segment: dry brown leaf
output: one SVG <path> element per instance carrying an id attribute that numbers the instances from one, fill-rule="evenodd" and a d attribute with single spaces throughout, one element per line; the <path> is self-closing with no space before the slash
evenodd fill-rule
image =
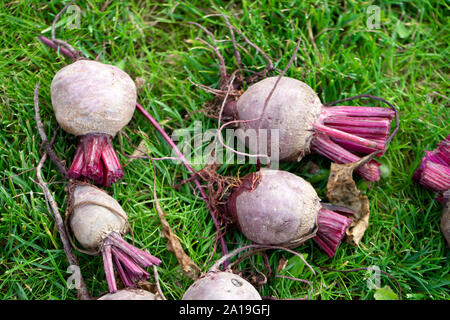
<path id="1" fill-rule="evenodd" d="M 169 240 L 166 246 L 168 250 L 174 253 L 185 275 L 191 279 L 196 280 L 200 274 L 201 270 L 184 251 L 178 238 L 171 229 L 169 224 L 165 218 L 165 214 L 162 210 L 159 204 L 156 193 L 156 187 L 154 184 L 154 192 L 155 208 L 157 212 L 163 228 L 162 235 Z"/>
<path id="2" fill-rule="evenodd" d="M 327 195 L 328 199 L 332 204 L 349 208 L 355 212 L 352 222 L 346 231 L 346 238 L 347 242 L 353 245 L 359 245 L 360 242 L 368 226 L 370 210 L 368 196 L 362 195 L 360 190 L 358 190 L 352 176 L 355 169 L 369 161 L 373 158 L 372 154 L 360 159 L 359 161 L 351 163 L 343 164 L 332 163 L 331 166 L 329 179 L 327 185 Z"/>
<path id="3" fill-rule="evenodd" d="M 130 162 L 136 159 L 139 159 L 139 157 L 148 156 L 147 150 L 149 148 L 147 143 L 145 140 L 141 140 L 141 141 L 129 158 L 129 159 L 123 166 L 123 167 L 127 166 Z"/>
<path id="4" fill-rule="evenodd" d="M 135 80 L 135 85 L 138 93 L 142 91 L 143 86 L 146 84 L 146 80 L 145 79 L 141 77 L 137 77 Z"/>
<path id="5" fill-rule="evenodd" d="M 287 267 L 288 263 L 288 260 L 282 254 L 282 256 L 278 261 L 276 270 L 276 274 L 278 274 Z"/>

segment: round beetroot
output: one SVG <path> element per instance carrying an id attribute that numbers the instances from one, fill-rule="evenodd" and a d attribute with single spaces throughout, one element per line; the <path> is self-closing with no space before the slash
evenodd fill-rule
<path id="1" fill-rule="evenodd" d="M 236 101 L 229 101 L 224 108 L 224 115 L 234 117 L 240 128 L 236 133 L 239 140 L 246 145 L 253 154 L 267 154 L 272 161 L 292 161 L 299 160 L 312 150 L 328 158 L 337 163 L 346 163 L 359 161 L 362 155 L 377 152 L 377 156 L 384 153 L 389 139 L 390 123 L 396 112 L 390 109 L 378 107 L 352 107 L 348 106 L 326 107 L 322 104 L 318 96 L 311 87 L 299 80 L 287 77 L 270 77 L 253 84 Z M 368 181 L 377 181 L 380 177 L 379 164 L 373 160 L 355 170 Z M 390 105 L 387 101 L 377 98 Z M 259 137 L 258 144 L 255 137 Z"/>
<path id="2" fill-rule="evenodd" d="M 81 177 L 87 178 L 100 185 L 109 186 L 123 177 L 123 171 L 119 160 L 111 144 L 111 140 L 132 118 L 137 102 L 137 93 L 135 84 L 128 74 L 115 66 L 85 59 L 74 62 L 58 71 L 54 77 L 51 86 L 51 97 L 56 119 L 61 127 L 66 131 L 79 137 L 79 144 L 73 161 L 68 173 L 70 177 L 77 179 Z"/>
<path id="3" fill-rule="evenodd" d="M 127 288 L 114 292 L 116 293 L 110 293 L 106 294 L 99 298 L 97 299 L 100 300 L 161 300 L 156 297 L 156 295 L 148 291 L 140 289 L 128 288 Z"/>
<path id="4" fill-rule="evenodd" d="M 261 300 L 261 297 L 256 289 L 247 281 L 241 277 L 230 272 L 222 272 L 209 272 L 203 277 L 199 279 L 192 285 L 188 289 L 181 300 Z"/>
<path id="5" fill-rule="evenodd" d="M 102 246 L 105 239 L 109 236 L 112 231 L 122 235 L 126 234 L 128 228 L 127 219 L 127 215 L 118 202 L 106 193 L 99 189 L 88 185 L 80 185 L 75 187 L 73 195 L 73 205 L 75 208 L 70 218 L 70 226 L 77 240 L 84 248 L 92 250 L 97 250 Z"/>
<path id="6" fill-rule="evenodd" d="M 288 247 L 296 247 L 311 237 L 331 258 L 335 253 L 337 248 L 345 235 L 346 229 L 353 220 L 321 206 L 320 199 L 311 184 L 300 177 L 287 171 L 268 169 L 262 169 L 259 171 L 248 175 L 241 179 L 239 186 L 233 188 L 225 206 L 226 213 L 231 216 L 235 224 L 248 239 L 258 244 L 273 245 Z"/>
<path id="7" fill-rule="evenodd" d="M 243 178 L 241 186 L 233 193 L 227 205 L 228 212 L 233 216 L 238 227 L 247 238 L 257 243 L 264 244 L 289 244 L 311 233 L 316 226 L 317 215 L 321 207 L 319 197 L 309 182 L 293 174 L 286 171 L 266 169 L 262 169 Z"/>
<path id="8" fill-rule="evenodd" d="M 241 128 L 245 131 L 249 129 L 257 131 L 261 129 L 279 129 L 279 160 L 300 160 L 304 154 L 304 150 L 309 150 L 310 142 L 314 134 L 313 125 L 317 120 L 322 110 L 322 104 L 316 93 L 306 84 L 298 80 L 286 77 L 282 77 L 266 108 L 264 115 L 261 120 L 261 126 L 258 128 L 259 121 L 241 122 Z M 237 112 L 239 120 L 250 120 L 259 118 L 264 108 L 265 102 L 278 77 L 269 77 L 250 86 L 239 98 L 237 102 Z M 258 150 L 250 150 L 254 153 Z"/>
<path id="9" fill-rule="evenodd" d="M 137 100 L 136 86 L 130 76 L 125 72 L 114 66 L 90 60 L 79 60 L 62 68 L 55 75 L 51 84 L 51 94 L 52 104 L 57 121 L 64 130 L 77 136 L 85 135 L 89 133 L 102 133 L 113 136 L 131 120 L 134 112 Z"/>

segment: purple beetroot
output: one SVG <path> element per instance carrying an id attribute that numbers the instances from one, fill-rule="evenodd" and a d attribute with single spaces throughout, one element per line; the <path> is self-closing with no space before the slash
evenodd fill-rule
<path id="1" fill-rule="evenodd" d="M 235 118 L 238 122 L 241 129 L 241 140 L 247 143 L 248 130 L 255 130 L 257 137 L 261 129 L 269 130 L 267 133 L 270 147 L 270 129 L 279 129 L 279 152 L 277 160 L 271 157 L 271 161 L 288 161 L 299 160 L 311 150 L 328 158 L 337 163 L 348 163 L 357 161 L 364 155 L 377 151 L 379 156 L 385 152 L 388 141 L 391 121 L 395 115 L 395 110 L 379 107 L 361 107 L 345 106 L 327 107 L 323 105 L 315 92 L 306 84 L 298 80 L 282 76 L 269 100 L 267 100 L 279 77 L 268 77 L 252 85 L 239 97 L 237 101 L 228 103 L 224 109 L 224 114 Z M 355 170 L 368 181 L 378 181 L 380 177 L 379 164 L 373 160 Z M 252 150 L 252 145 L 247 145 L 251 151 L 261 153 L 261 150 Z M 271 156 L 269 149 L 266 153 Z"/>
<path id="2" fill-rule="evenodd" d="M 325 251 L 328 256 L 333 257 L 352 219 L 322 207 L 319 197 L 310 183 L 299 177 L 286 171 L 267 169 L 263 169 L 258 172 L 250 174 L 241 179 L 240 185 L 234 188 L 226 205 L 226 211 L 232 218 L 239 230 L 250 240 L 258 244 L 275 245 L 289 247 L 295 247 L 302 244 L 306 240 L 311 238 Z"/>

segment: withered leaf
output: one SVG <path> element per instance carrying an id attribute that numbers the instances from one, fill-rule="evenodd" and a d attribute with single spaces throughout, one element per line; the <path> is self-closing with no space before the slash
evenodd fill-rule
<path id="1" fill-rule="evenodd" d="M 356 184 L 352 177 L 353 171 L 373 158 L 373 153 L 356 162 L 344 164 L 331 163 L 329 179 L 327 185 L 327 195 L 328 199 L 332 204 L 349 208 L 354 211 L 353 221 L 347 229 L 346 232 L 346 238 L 347 242 L 353 245 L 359 245 L 360 242 L 368 226 L 369 220 L 369 201 L 367 196 L 361 194 L 361 191 L 357 189 Z"/>
<path id="2" fill-rule="evenodd" d="M 169 240 L 166 246 L 168 250 L 174 253 L 179 263 L 184 274 L 191 279 L 196 280 L 200 274 L 201 270 L 184 251 L 178 238 L 173 232 L 170 226 L 165 217 L 165 213 L 161 209 L 156 193 L 156 187 L 154 184 L 154 192 L 155 208 L 157 212 L 163 228 L 162 235 Z"/>
<path id="3" fill-rule="evenodd" d="M 138 146 L 137 146 L 133 152 L 129 157 L 129 160 L 122 166 L 125 167 L 129 164 L 129 163 L 135 159 L 137 159 L 143 157 L 148 157 L 148 155 L 147 151 L 149 148 L 147 143 L 146 140 L 142 139 Z"/>

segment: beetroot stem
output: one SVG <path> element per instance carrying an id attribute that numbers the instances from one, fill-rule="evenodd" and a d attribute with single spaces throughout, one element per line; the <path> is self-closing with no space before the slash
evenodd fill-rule
<path id="1" fill-rule="evenodd" d="M 82 176 L 92 180 L 95 184 L 102 185 L 109 187 L 112 183 L 116 182 L 123 177 L 123 171 L 119 160 L 111 144 L 111 136 L 105 134 L 95 133 L 90 133 L 80 137 L 78 147 L 73 161 L 68 173 L 70 177 L 77 179 Z"/>
<path id="2" fill-rule="evenodd" d="M 109 245 L 104 245 L 102 249 L 103 262 L 104 266 L 105 274 L 108 285 L 109 292 L 113 293 L 117 291 L 116 281 L 115 280 L 113 267 L 111 246 Z"/>
<path id="3" fill-rule="evenodd" d="M 341 164 L 355 162 L 361 159 L 360 157 L 352 153 L 335 143 L 331 139 L 324 135 L 319 134 L 312 140 L 311 145 L 311 149 L 317 153 L 322 155 L 337 163 Z M 369 181 L 378 181 L 380 177 L 380 173 L 378 167 L 378 163 L 372 160 L 356 169 L 356 172 L 360 174 L 363 178 Z"/>
<path id="4" fill-rule="evenodd" d="M 352 219 L 339 214 L 326 208 L 322 208 L 319 212 L 318 217 L 318 230 L 316 235 L 313 239 L 325 252 L 329 257 L 333 257 L 338 247 L 345 235 L 346 230 L 352 221 Z"/>
<path id="5" fill-rule="evenodd" d="M 119 260 L 116 255 L 113 255 L 113 258 L 114 264 L 122 281 L 126 288 L 127 287 L 133 287 L 134 285 L 134 284 Z"/>
<path id="6" fill-rule="evenodd" d="M 147 252 L 139 249 L 128 243 L 118 234 L 113 231 L 108 237 L 111 244 L 125 252 L 133 259 L 137 262 L 144 267 L 152 266 L 153 265 L 157 265 L 161 263 L 161 260 L 151 255 Z"/>
<path id="7" fill-rule="evenodd" d="M 325 111 L 328 116 L 342 116 L 365 117 L 380 117 L 392 119 L 396 112 L 391 109 L 380 107 L 366 107 L 360 106 L 356 107 L 352 106 L 337 106 L 335 107 L 325 107 Z"/>
<path id="8" fill-rule="evenodd" d="M 114 275 L 113 262 L 123 283 L 127 287 L 135 287 L 134 282 L 143 279 L 148 279 L 149 274 L 144 268 L 157 265 L 162 261 L 147 252 L 139 249 L 129 244 L 116 232 L 111 232 L 105 239 L 102 249 L 102 253 L 105 272 L 108 288 L 111 293 L 117 291 L 117 287 Z"/>
<path id="9" fill-rule="evenodd" d="M 319 124 L 315 124 L 314 126 L 316 130 L 325 134 L 330 137 L 337 138 L 351 142 L 359 144 L 366 147 L 379 149 L 380 150 L 384 150 L 385 147 L 384 144 L 357 136 L 343 131 Z"/>
<path id="10" fill-rule="evenodd" d="M 425 165 L 421 174 L 420 183 L 430 189 L 439 192 L 443 192 L 450 189 L 450 167 L 449 167 L 429 161 L 427 161 Z"/>

